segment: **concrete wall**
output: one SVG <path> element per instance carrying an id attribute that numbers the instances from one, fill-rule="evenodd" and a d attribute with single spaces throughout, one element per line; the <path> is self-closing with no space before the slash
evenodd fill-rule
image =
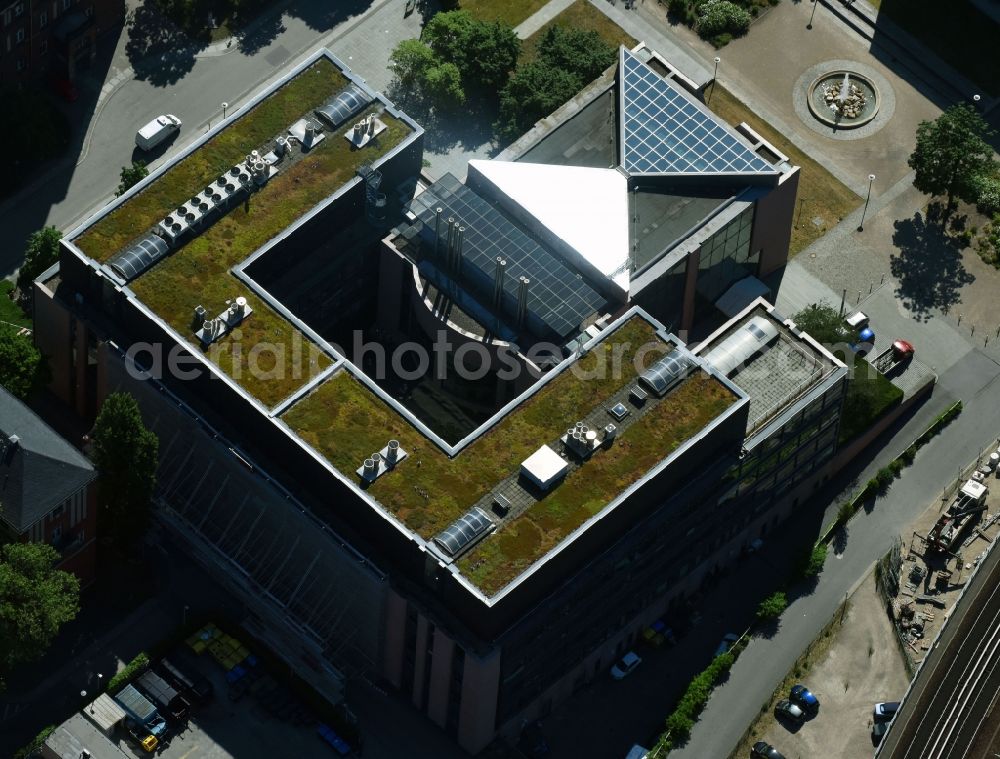
<path id="1" fill-rule="evenodd" d="M 782 176 L 777 187 L 757 200 L 750 246 L 751 253 L 761 251 L 757 276 L 763 278 L 783 266 L 787 262 L 800 174 L 799 168 L 795 167 L 791 172 Z"/>

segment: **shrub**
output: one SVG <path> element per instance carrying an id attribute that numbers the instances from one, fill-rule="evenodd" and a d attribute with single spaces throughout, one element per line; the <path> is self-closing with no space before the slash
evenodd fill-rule
<path id="1" fill-rule="evenodd" d="M 819 543 L 813 547 L 805 563 L 802 573 L 804 578 L 812 578 L 818 576 L 823 570 L 827 556 L 828 550 L 826 543 Z"/>
<path id="2" fill-rule="evenodd" d="M 679 17 L 684 17 L 688 15 L 689 5 L 688 0 L 668 0 L 667 7 L 668 15 Z"/>
<path id="3" fill-rule="evenodd" d="M 973 182 L 976 199 L 977 209 L 982 213 L 988 216 L 1000 212 L 1000 178 L 991 176 L 979 176 Z"/>
<path id="4" fill-rule="evenodd" d="M 751 22 L 750 13 L 729 0 L 707 0 L 699 8 L 697 21 L 695 27 L 701 37 L 709 39 L 725 33 L 738 36 L 746 32 Z"/>
<path id="5" fill-rule="evenodd" d="M 855 512 L 854 504 L 849 501 L 841 504 L 837 516 L 837 522 L 843 524 L 847 522 Z"/>
<path id="6" fill-rule="evenodd" d="M 900 458 L 907 467 L 912 464 L 915 458 L 917 448 L 916 444 L 912 444 L 900 454 Z"/>
<path id="7" fill-rule="evenodd" d="M 776 591 L 761 601 L 755 613 L 759 621 L 770 621 L 778 618 L 787 607 L 788 603 L 786 595 L 783 591 Z"/>
<path id="8" fill-rule="evenodd" d="M 141 652 L 120 671 L 110 678 L 107 684 L 106 692 L 113 693 L 125 685 L 149 666 L 149 657 L 143 652 Z"/>
<path id="9" fill-rule="evenodd" d="M 890 462 L 887 468 L 888 468 L 894 477 L 899 477 L 904 466 L 903 458 L 897 458 Z"/>
<path id="10" fill-rule="evenodd" d="M 34 755 L 46 740 L 55 730 L 55 726 L 51 725 L 42 729 L 31 742 L 16 751 L 13 755 L 13 759 L 26 759 Z"/>
<path id="11" fill-rule="evenodd" d="M 688 737 L 697 717 L 704 708 L 715 684 L 728 672 L 735 660 L 734 654 L 728 652 L 715 657 L 708 667 L 692 679 L 674 710 L 666 719 L 666 734 L 661 737 L 657 745 L 668 751 L 676 740 L 682 741 Z"/>

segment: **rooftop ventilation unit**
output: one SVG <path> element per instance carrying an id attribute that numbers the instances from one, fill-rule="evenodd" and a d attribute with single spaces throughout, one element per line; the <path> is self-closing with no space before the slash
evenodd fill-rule
<path id="1" fill-rule="evenodd" d="M 130 248 L 109 261 L 108 266 L 114 273 L 127 282 L 131 281 L 150 268 L 161 259 L 166 256 L 169 251 L 169 244 L 158 234 L 150 233 Z"/>
<path id="2" fill-rule="evenodd" d="M 686 378 L 697 365 L 694 359 L 676 348 L 640 375 L 639 379 L 641 383 L 647 387 L 659 397 L 663 396 L 676 385 Z"/>
<path id="3" fill-rule="evenodd" d="M 393 439 L 388 441 L 387 445 L 378 452 L 372 454 L 363 461 L 362 465 L 355 472 L 366 482 L 370 483 L 392 469 L 407 457 L 408 453 L 400 447 L 398 440 Z"/>
<path id="4" fill-rule="evenodd" d="M 369 96 L 359 85 L 353 83 L 315 110 L 315 114 L 328 124 L 334 129 L 365 108 L 372 100 Z"/>
<path id="5" fill-rule="evenodd" d="M 743 365 L 758 353 L 763 351 L 778 335 L 777 327 L 765 317 L 756 316 L 707 354 L 704 359 L 713 366 L 722 374 L 727 376 Z"/>
<path id="6" fill-rule="evenodd" d="M 485 511 L 477 505 L 434 538 L 434 542 L 450 557 L 455 558 L 463 551 L 482 538 L 493 526 L 493 522 Z"/>

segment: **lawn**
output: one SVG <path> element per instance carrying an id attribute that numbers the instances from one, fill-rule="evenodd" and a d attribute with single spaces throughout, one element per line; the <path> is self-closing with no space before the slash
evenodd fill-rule
<path id="1" fill-rule="evenodd" d="M 548 0 L 461 0 L 460 5 L 461 10 L 467 11 L 480 20 L 489 21 L 499 21 L 507 24 L 512 27 L 517 26 L 547 4 Z"/>
<path id="2" fill-rule="evenodd" d="M 544 443 L 557 439 L 560 432 L 637 375 L 628 349 L 618 379 L 609 370 L 603 378 L 581 380 L 569 370 L 553 380 L 454 459 L 446 455 L 346 372 L 340 372 L 284 414 L 282 420 L 339 470 L 350 475 L 372 451 L 380 450 L 392 437 L 410 454 L 398 472 L 381 477 L 368 489 L 372 496 L 424 538 L 431 538 L 464 513 L 500 481 L 518 470 L 520 463 Z M 495 592 L 590 516 L 733 401 L 733 396 L 719 383 L 699 377 L 693 378 L 625 432 L 610 450 L 602 451 L 545 499 L 498 535 L 490 537 L 459 563 L 464 572 L 487 593 Z M 612 338 L 615 344 L 629 343 L 633 348 L 658 340 L 650 324 L 636 317 L 621 327 Z M 607 340 L 579 361 L 579 368 L 590 372 L 611 349 Z"/>
<path id="3" fill-rule="evenodd" d="M 716 85 L 710 93 L 710 109 L 728 123 L 732 125 L 745 122 L 790 159 L 791 163 L 800 167 L 800 177 L 789 254 L 794 256 L 821 237 L 835 226 L 860 203 L 860 197 L 834 177 L 830 172 L 804 153 L 746 106 L 722 86 Z"/>
<path id="4" fill-rule="evenodd" d="M 4 322 L 15 325 L 19 327 L 26 327 L 30 328 L 32 325 L 31 318 L 23 312 L 19 306 L 10 298 L 10 294 L 14 288 L 14 283 L 8 280 L 0 280 L 0 322 Z"/>
<path id="5" fill-rule="evenodd" d="M 901 402 L 903 398 L 903 391 L 889 380 L 862 357 L 855 355 L 854 362 L 854 371 L 848 382 L 839 434 L 839 443 L 842 444 L 867 431 L 886 413 Z"/>
<path id="6" fill-rule="evenodd" d="M 165 216 L 254 149 L 283 132 L 293 123 L 346 85 L 347 81 L 328 59 L 320 59 L 257 106 L 170 169 L 151 185 L 106 216 L 74 240 L 75 244 L 95 261 L 106 261 L 161 220 Z"/>
<path id="7" fill-rule="evenodd" d="M 261 190 L 252 195 L 248 204 L 234 209 L 202 233 L 130 284 L 140 300 L 184 335 L 188 336 L 194 307 L 204 305 L 212 315 L 224 310 L 225 300 L 243 294 L 255 312 L 239 328 L 239 340 L 229 336 L 213 345 L 208 357 L 268 407 L 280 401 L 329 364 L 331 359 L 320 353 L 293 326 L 231 276 L 228 271 L 351 178 L 361 163 L 379 158 L 406 137 L 410 127 L 385 113 L 379 117 L 389 128 L 362 150 L 352 150 L 350 144 L 336 135 L 329 136 L 303 159 L 277 175 Z"/>
<path id="8" fill-rule="evenodd" d="M 529 62 L 536 57 L 538 48 L 547 30 L 552 26 L 560 25 L 577 29 L 595 31 L 600 37 L 617 51 L 620 44 L 632 49 L 637 44 L 637 40 L 633 38 L 587 0 L 577 0 L 524 41 L 520 59 L 521 63 Z"/>
<path id="9" fill-rule="evenodd" d="M 982 87 L 987 94 L 1000 95 L 1000 67 L 997 63 L 997 41 L 1000 37 L 1000 26 L 983 13 L 969 0 L 956 0 L 945 4 L 932 0 L 880 0 L 878 12 L 890 18 L 962 74 Z"/>

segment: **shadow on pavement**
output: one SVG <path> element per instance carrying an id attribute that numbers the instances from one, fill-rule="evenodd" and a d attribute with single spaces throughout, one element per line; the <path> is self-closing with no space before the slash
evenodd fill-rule
<path id="1" fill-rule="evenodd" d="M 154 4 L 146 3 L 132 10 L 127 17 L 126 23 L 129 28 L 129 37 L 125 51 L 137 79 L 146 81 L 155 86 L 162 87 L 175 83 L 193 68 L 199 46 L 160 13 Z"/>
<path id="2" fill-rule="evenodd" d="M 898 251 L 890 257 L 890 272 L 898 283 L 896 294 L 917 321 L 927 321 L 936 309 L 946 312 L 961 301 L 960 289 L 973 282 L 976 277 L 965 269 L 961 252 L 940 225 L 932 222 L 923 213 L 917 212 L 912 218 L 894 221 L 893 242 Z"/>
<path id="3" fill-rule="evenodd" d="M 20 266 L 28 236 L 45 225 L 53 206 L 65 200 L 76 165 L 85 150 L 85 140 L 88 128 L 96 113 L 100 91 L 109 71 L 121 31 L 120 27 L 98 40 L 95 57 L 91 60 L 85 58 L 78 62 L 74 83 L 77 96 L 73 102 L 57 101 L 51 90 L 42 90 L 46 85 L 41 81 L 24 87 L 37 88 L 39 96 L 50 99 L 65 116 L 70 126 L 67 143 L 58 155 L 43 163 L 33 165 L 25 173 L 16 192 L 5 198 L 0 198 L 2 209 L 0 216 L 4 232 L 0 248 L 0 276 L 7 276 Z"/>

